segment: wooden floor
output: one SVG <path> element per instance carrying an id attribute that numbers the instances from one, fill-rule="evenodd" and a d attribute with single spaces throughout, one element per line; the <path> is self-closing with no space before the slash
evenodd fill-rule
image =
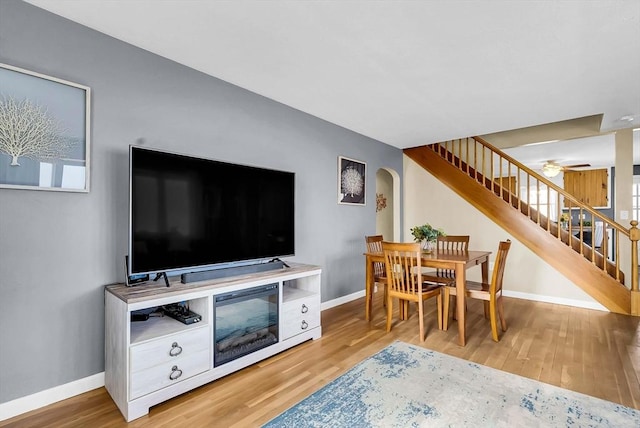
<path id="1" fill-rule="evenodd" d="M 103 387 L 98 389 L 0 423 L 0 427 L 165 427 L 169 428 L 206 426 L 225 427 L 249 427 L 261 425 L 346 371 L 354 365 L 397 339 L 533 379 L 640 409 L 640 318 L 515 299 L 505 298 L 505 312 L 509 328 L 499 343 L 492 342 L 489 323 L 483 319 L 481 302 L 470 301 L 468 311 L 468 344 L 463 348 L 457 345 L 457 325 L 454 321 L 447 332 L 437 330 L 434 300 L 428 302 L 426 316 L 427 338 L 424 343 L 419 342 L 417 313 L 413 307 L 409 320 L 402 322 L 395 320 L 392 331 L 386 334 L 382 302 L 377 292 L 373 322 L 364 322 L 364 298 L 322 312 L 323 338 L 307 342 L 260 363 L 152 408 L 150 414 L 127 424 Z"/>

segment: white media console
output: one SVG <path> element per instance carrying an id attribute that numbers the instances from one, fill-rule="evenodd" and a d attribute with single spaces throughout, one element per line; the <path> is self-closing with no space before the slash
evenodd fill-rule
<path id="1" fill-rule="evenodd" d="M 321 267 L 292 263 L 290 268 L 186 284 L 175 281 L 168 287 L 162 282 L 130 287 L 120 284 L 105 286 L 105 386 L 126 420 L 130 421 L 148 413 L 150 407 L 262 360 L 305 341 L 321 338 L 320 309 Z M 220 365 L 214 361 L 216 343 L 214 339 L 216 297 L 272 284 L 277 284 L 278 332 L 275 343 Z M 132 312 L 180 302 L 186 303 L 192 311 L 202 315 L 202 321 L 188 325 L 169 317 L 151 317 L 145 321 L 130 321 Z"/>

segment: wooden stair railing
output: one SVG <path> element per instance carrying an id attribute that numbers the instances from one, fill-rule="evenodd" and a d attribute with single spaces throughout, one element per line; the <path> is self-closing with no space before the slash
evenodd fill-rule
<path id="1" fill-rule="evenodd" d="M 625 284 L 625 276 L 618 263 L 621 245 L 630 242 L 632 257 L 630 287 L 631 310 L 623 312 L 640 315 L 640 293 L 638 289 L 637 243 L 640 238 L 640 232 L 637 228 L 637 222 L 632 222 L 632 229 L 627 229 L 577 199 L 566 191 L 478 137 L 471 137 L 427 146 L 423 148 L 432 151 L 451 165 L 505 201 L 555 238 L 581 255 L 604 273 L 613 278 L 621 284 Z M 588 215 L 591 219 L 590 225 L 568 223 L 563 228 L 558 220 L 562 219 L 563 205 L 565 210 L 581 219 Z M 591 235 L 591 245 L 585 242 L 589 231 Z M 608 249 L 609 238 L 613 243 L 611 252 Z M 412 148 L 404 151 L 411 157 Z"/>

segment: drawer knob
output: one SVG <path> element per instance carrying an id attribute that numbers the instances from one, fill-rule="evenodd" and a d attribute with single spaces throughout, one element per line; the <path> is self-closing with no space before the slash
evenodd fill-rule
<path id="1" fill-rule="evenodd" d="M 172 358 L 181 354 L 183 350 L 183 348 L 176 343 L 178 342 L 174 342 L 169 352 L 169 354 Z"/>
<path id="2" fill-rule="evenodd" d="M 179 369 L 178 368 L 177 366 L 173 366 L 170 374 L 169 377 L 170 380 L 176 380 L 183 375 L 183 371 Z"/>
<path id="3" fill-rule="evenodd" d="M 305 304 L 302 304 L 301 311 L 301 313 L 307 313 L 309 309 L 308 308 Z"/>
<path id="4" fill-rule="evenodd" d="M 304 319 L 301 324 L 301 328 L 302 330 L 306 330 L 308 328 L 308 324 Z"/>

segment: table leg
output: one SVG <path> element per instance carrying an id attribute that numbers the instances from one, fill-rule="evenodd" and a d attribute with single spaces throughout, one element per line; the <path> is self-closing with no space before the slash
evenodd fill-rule
<path id="1" fill-rule="evenodd" d="M 455 268 L 456 288 L 456 306 L 459 335 L 459 342 L 460 346 L 465 346 L 466 342 L 465 333 L 466 335 L 466 321 L 465 317 L 466 313 L 465 298 L 466 298 L 465 291 L 466 275 L 465 270 L 465 266 L 457 263 Z"/>
<path id="2" fill-rule="evenodd" d="M 481 265 L 482 275 L 482 282 L 484 283 L 488 283 L 489 281 L 489 259 L 488 255 L 484 261 L 483 261 Z"/>
<path id="3" fill-rule="evenodd" d="M 374 272 L 373 263 L 371 260 L 370 256 L 366 256 L 366 264 L 365 268 L 366 272 L 365 287 L 365 318 L 367 321 L 371 321 L 372 303 Z"/>

